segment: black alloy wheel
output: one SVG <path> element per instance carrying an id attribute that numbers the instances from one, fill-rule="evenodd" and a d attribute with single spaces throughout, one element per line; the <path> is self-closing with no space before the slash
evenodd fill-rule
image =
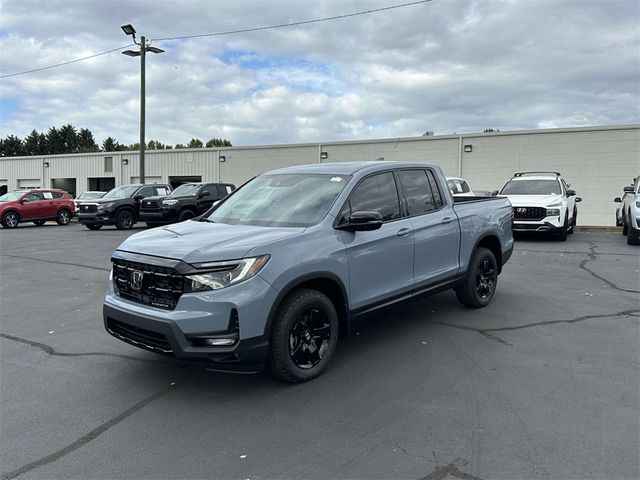
<path id="1" fill-rule="evenodd" d="M 498 267 L 495 257 L 491 250 L 481 247 L 475 250 L 471 258 L 464 281 L 461 285 L 455 288 L 455 292 L 459 301 L 466 306 L 472 308 L 479 308 L 488 305 L 491 301 L 495 293 L 497 285 Z"/>
<path id="2" fill-rule="evenodd" d="M 59 225 L 65 226 L 69 224 L 71 220 L 71 214 L 68 209 L 63 209 L 58 212 L 57 216 L 56 221 Z"/>
<path id="3" fill-rule="evenodd" d="M 495 289 L 495 284 L 497 277 L 497 275 L 494 263 L 486 256 L 482 261 L 480 266 L 477 271 L 476 280 L 476 292 L 479 298 L 484 300 L 490 297 Z"/>
<path id="4" fill-rule="evenodd" d="M 277 311 L 270 337 L 268 365 L 273 375 L 287 382 L 296 383 L 307 381 L 320 375 L 329 364 L 336 349 L 338 334 L 338 317 L 335 306 L 329 297 L 320 291 L 300 288 L 293 291 L 284 299 Z"/>
<path id="5" fill-rule="evenodd" d="M 19 215 L 15 212 L 10 211 L 10 212 L 5 213 L 2 219 L 2 224 L 4 228 L 10 229 L 15 228 L 18 226 L 20 219 L 19 220 Z"/>
<path id="6" fill-rule="evenodd" d="M 178 223 L 179 222 L 185 221 L 194 217 L 195 216 L 193 212 L 190 210 L 182 210 L 184 211 L 180 212 L 178 219 Z"/>
<path id="7" fill-rule="evenodd" d="M 127 230 L 132 228 L 135 222 L 133 213 L 129 209 L 119 211 L 116 217 L 116 227 L 119 229 L 123 229 Z"/>

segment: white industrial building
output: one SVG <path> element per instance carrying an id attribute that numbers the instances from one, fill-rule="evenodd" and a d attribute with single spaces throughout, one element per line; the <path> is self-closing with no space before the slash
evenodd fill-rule
<path id="1" fill-rule="evenodd" d="M 395 161 L 425 161 L 440 165 L 448 176 L 465 177 L 475 190 L 498 190 L 515 172 L 533 170 L 559 171 L 584 200 L 579 206 L 578 225 L 609 226 L 615 224 L 613 198 L 640 173 L 640 125 L 616 126 L 587 127 L 414 137 L 372 140 L 202 149 L 154 150 L 146 152 L 146 183 L 165 182 L 175 185 L 188 181 L 228 182 L 240 185 L 255 175 L 279 167 L 308 163 L 374 160 L 380 157 Z M 83 154 L 0 158 L 0 184 L 9 190 L 32 187 L 61 188 L 77 195 L 86 190 L 106 190 L 119 185 L 139 182 L 138 151 Z"/>

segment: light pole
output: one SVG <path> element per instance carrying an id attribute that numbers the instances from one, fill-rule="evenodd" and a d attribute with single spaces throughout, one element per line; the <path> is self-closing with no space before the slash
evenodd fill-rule
<path id="1" fill-rule="evenodd" d="M 136 31 L 131 24 L 120 26 L 126 35 L 132 36 L 134 43 L 140 46 L 139 51 L 129 50 L 122 52 L 125 55 L 133 57 L 140 56 L 141 60 L 141 68 L 140 79 L 141 81 L 140 94 L 140 167 L 139 180 L 141 184 L 145 184 L 145 150 L 146 146 L 145 141 L 145 62 L 146 52 L 150 52 L 158 54 L 165 52 L 162 49 L 150 46 L 146 41 L 145 36 L 140 36 L 140 42 L 137 42 L 135 37 Z"/>

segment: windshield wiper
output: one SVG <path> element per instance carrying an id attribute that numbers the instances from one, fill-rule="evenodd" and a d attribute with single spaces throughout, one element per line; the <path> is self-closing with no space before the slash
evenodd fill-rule
<path id="1" fill-rule="evenodd" d="M 201 217 L 198 221 L 202 222 L 217 223 L 215 222 L 214 221 L 209 219 L 209 218 Z"/>

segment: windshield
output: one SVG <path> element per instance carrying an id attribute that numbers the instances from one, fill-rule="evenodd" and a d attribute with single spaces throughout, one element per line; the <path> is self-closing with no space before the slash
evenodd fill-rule
<path id="1" fill-rule="evenodd" d="M 326 214 L 338 195 L 351 177 L 342 175 L 280 174 L 278 175 L 262 175 L 249 182 L 224 202 L 206 218 L 211 221 L 230 224 L 282 227 L 306 227 L 318 223 Z"/>
<path id="2" fill-rule="evenodd" d="M 533 179 L 529 180 L 514 180 L 510 181 L 505 185 L 500 193 L 502 195 L 536 195 L 561 194 L 562 192 L 560 184 L 557 180 L 536 180 Z"/>
<path id="3" fill-rule="evenodd" d="M 184 184 L 181 185 L 170 193 L 169 196 L 191 196 L 196 195 L 200 186 L 196 184 Z"/>
<path id="4" fill-rule="evenodd" d="M 77 198 L 80 199 L 93 199 L 100 198 L 104 196 L 104 192 L 84 192 Z"/>
<path id="5" fill-rule="evenodd" d="M 113 189 L 106 193 L 102 198 L 123 198 L 130 197 L 134 192 L 138 190 L 139 186 L 121 186 Z"/>
<path id="6" fill-rule="evenodd" d="M 26 192 L 22 191 L 18 191 L 16 192 L 9 192 L 1 196 L 0 197 L 0 202 L 4 202 L 13 201 L 17 200 L 25 194 Z"/>

